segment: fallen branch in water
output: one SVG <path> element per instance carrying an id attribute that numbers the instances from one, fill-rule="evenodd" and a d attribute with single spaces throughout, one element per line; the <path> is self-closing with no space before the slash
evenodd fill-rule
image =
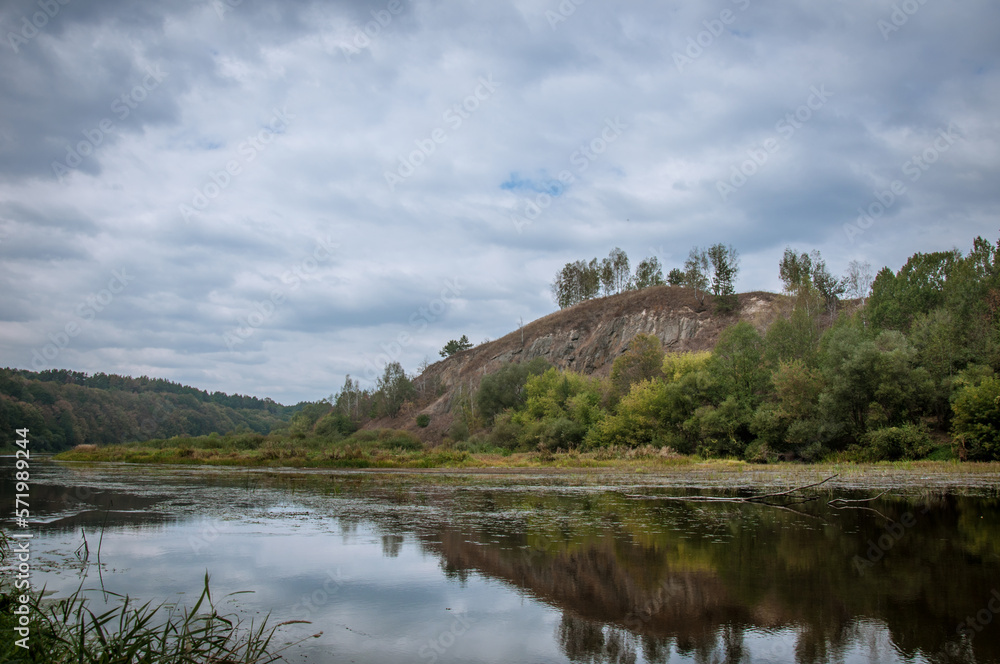
<path id="1" fill-rule="evenodd" d="M 859 505 L 855 505 L 855 503 L 864 503 L 874 501 L 889 492 L 886 490 L 873 497 L 864 499 L 847 499 L 839 498 L 828 501 L 828 505 L 836 509 L 855 509 L 873 511 L 887 521 L 892 521 L 891 519 L 878 510 L 873 508 Z"/>
<path id="2" fill-rule="evenodd" d="M 839 498 L 829 501 L 828 505 L 838 509 L 842 509 L 850 506 L 849 503 L 855 503 L 870 502 L 875 500 L 886 494 L 889 490 L 886 490 L 873 497 L 864 499 L 847 499 Z"/>
<path id="3" fill-rule="evenodd" d="M 767 499 L 787 496 L 823 484 L 839 476 L 835 474 L 821 481 L 783 491 L 743 497 L 737 496 L 732 497 L 718 496 L 648 496 L 631 495 L 627 497 L 640 498 L 655 498 L 665 500 L 673 500 L 689 502 L 715 502 L 738 503 L 756 503 L 772 505 L 779 505 L 775 503 L 770 503 Z M 795 504 L 817 500 L 817 495 L 803 498 L 799 497 L 795 502 L 782 504 L 782 505 Z"/>

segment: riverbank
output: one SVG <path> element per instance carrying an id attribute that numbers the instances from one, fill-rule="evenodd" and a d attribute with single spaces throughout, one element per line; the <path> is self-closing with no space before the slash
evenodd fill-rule
<path id="1" fill-rule="evenodd" d="M 97 463 L 113 462 L 146 465 L 170 464 L 254 468 L 383 470 L 387 471 L 436 472 L 458 471 L 476 474 L 501 473 L 573 473 L 674 474 L 772 474 L 782 469 L 797 476 L 812 475 L 894 474 L 899 470 L 907 474 L 1000 476 L 1000 463 L 960 462 L 954 459 L 860 463 L 843 456 L 835 456 L 818 463 L 785 462 L 768 464 L 751 463 L 741 460 L 713 459 L 679 455 L 666 448 L 606 448 L 594 451 L 555 451 L 511 452 L 507 450 L 471 450 L 443 446 L 428 448 L 401 432 L 385 430 L 335 442 L 313 439 L 280 439 L 268 436 L 178 438 L 130 444 L 101 446 L 81 446 L 54 456 L 55 460 Z"/>

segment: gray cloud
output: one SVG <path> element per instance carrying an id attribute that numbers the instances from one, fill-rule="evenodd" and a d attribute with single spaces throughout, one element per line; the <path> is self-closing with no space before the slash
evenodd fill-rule
<path id="1" fill-rule="evenodd" d="M 389 355 L 411 370 L 453 337 L 495 338 L 555 309 L 547 285 L 563 263 L 623 247 L 634 261 L 656 254 L 667 269 L 680 264 L 693 244 L 733 243 L 743 252 L 742 290 L 778 288 L 776 262 L 785 246 L 821 250 L 837 272 L 853 258 L 898 268 L 912 252 L 969 246 L 974 236 L 996 237 L 1000 126 L 997 34 L 1000 7 L 986 1 L 916 3 L 913 15 L 893 15 L 894 2 L 795 2 L 775 6 L 749 0 L 664 5 L 648 0 L 617 5 L 529 0 L 489 3 L 414 0 L 358 2 L 68 2 L 29 38 L 20 33 L 40 5 L 19 0 L 0 7 L 0 363 L 29 368 L 70 322 L 80 330 L 46 365 L 84 370 L 157 375 L 207 388 L 269 396 L 286 402 L 324 397 L 342 386 L 345 372 L 364 378 Z M 843 229 L 897 179 L 907 188 L 864 234 L 851 238 Z M 913 163 L 948 126 L 961 135 L 913 178 Z M 96 299 L 122 267 L 133 277 L 106 305 Z M 441 301 L 442 291 L 457 278 L 462 291 Z M 317 242 L 338 246 L 318 259 Z M 814 89 L 830 91 L 818 104 Z"/>

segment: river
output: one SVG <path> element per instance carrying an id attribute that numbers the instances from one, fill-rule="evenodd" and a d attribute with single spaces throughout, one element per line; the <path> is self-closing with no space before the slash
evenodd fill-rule
<path id="1" fill-rule="evenodd" d="M 881 471 L 841 476 L 806 491 L 770 500 L 778 504 L 691 501 L 696 496 L 748 496 L 747 484 L 764 493 L 818 480 L 818 470 L 722 472 L 682 468 L 665 475 L 525 473 L 487 474 L 263 470 L 183 466 L 83 465 L 32 460 L 33 586 L 66 595 L 82 583 L 94 603 L 104 602 L 100 588 L 140 599 L 191 606 L 207 575 L 220 607 L 259 621 L 308 620 L 278 630 L 282 644 L 323 632 L 282 653 L 289 662 L 472 662 L 537 663 L 560 662 L 1000 662 L 1000 498 L 997 475 L 958 476 L 943 472 Z M 2 504 L 14 506 L 10 458 L 4 460 Z"/>

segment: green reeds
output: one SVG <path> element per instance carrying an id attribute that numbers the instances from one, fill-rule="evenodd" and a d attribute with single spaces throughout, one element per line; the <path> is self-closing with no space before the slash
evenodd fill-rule
<path id="1" fill-rule="evenodd" d="M 78 664 L 269 664 L 281 659 L 280 653 L 302 641 L 274 649 L 275 632 L 282 626 L 307 621 L 287 621 L 268 627 L 269 616 L 258 622 L 251 619 L 248 623 L 234 614 L 221 614 L 213 601 L 206 572 L 202 592 L 194 606 L 175 614 L 165 604 L 139 603 L 127 595 L 103 591 L 116 599 L 118 604 L 100 613 L 91 609 L 81 587 L 67 597 L 53 600 L 45 598 L 45 589 L 28 593 L 31 619 L 28 649 L 20 648 L 10 636 L 17 618 L 10 611 L 15 597 L 26 593 L 14 589 L 6 577 L 0 583 L 0 629 L 9 636 L 0 640 L 0 661 L 13 663 Z M 6 562 L 6 536 L 0 532 L 0 556 Z"/>

